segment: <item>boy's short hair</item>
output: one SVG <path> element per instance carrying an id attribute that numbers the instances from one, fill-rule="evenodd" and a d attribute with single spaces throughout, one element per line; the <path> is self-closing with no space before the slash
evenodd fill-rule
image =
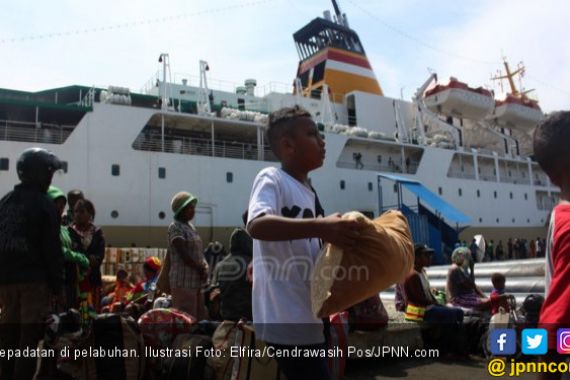
<path id="1" fill-rule="evenodd" d="M 497 272 L 495 273 L 493 273 L 491 277 L 491 281 L 494 287 L 497 288 L 498 284 L 499 285 L 505 286 L 504 285 L 506 281 L 506 278 L 504 274 Z"/>
<path id="2" fill-rule="evenodd" d="M 535 128 L 533 141 L 534 155 L 535 159 L 546 173 L 551 179 L 564 171 L 567 171 L 570 166 L 570 151 L 568 148 L 570 141 L 570 111 L 562 111 L 553 113 Z"/>
<path id="3" fill-rule="evenodd" d="M 122 269 L 117 270 L 116 274 L 116 278 L 119 279 L 126 279 L 128 276 L 129 275 L 127 271 L 126 270 L 121 268 Z"/>
<path id="4" fill-rule="evenodd" d="M 278 150 L 278 145 L 279 141 L 284 135 L 291 134 L 292 128 L 295 124 L 296 121 L 302 118 L 311 118 L 312 116 L 309 111 L 297 105 L 290 107 L 285 107 L 273 112 L 269 116 L 268 125 L 266 135 L 267 135 L 267 139 L 274 154 L 278 157 L 280 156 L 280 152 Z"/>

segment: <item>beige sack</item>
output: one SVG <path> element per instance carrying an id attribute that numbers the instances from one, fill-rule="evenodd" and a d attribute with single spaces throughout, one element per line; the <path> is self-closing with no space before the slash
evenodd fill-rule
<path id="1" fill-rule="evenodd" d="M 358 219 L 367 224 L 367 228 L 363 231 L 355 249 L 345 252 L 341 249 L 330 244 L 326 244 L 317 260 L 312 274 L 311 285 L 312 310 L 315 315 L 320 318 L 342 311 L 380 292 L 395 283 L 403 281 L 412 269 L 414 261 L 414 249 L 411 235 L 407 221 L 400 211 L 388 211 L 372 221 L 358 212 L 350 212 L 343 215 L 343 219 Z"/>

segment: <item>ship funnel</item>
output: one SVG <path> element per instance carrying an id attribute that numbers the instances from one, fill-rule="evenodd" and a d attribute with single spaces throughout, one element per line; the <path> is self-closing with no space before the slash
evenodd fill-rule
<path id="1" fill-rule="evenodd" d="M 355 91 L 359 91 L 375 95 L 383 95 L 382 90 L 379 83 L 366 55 L 364 48 L 356 32 L 348 27 L 347 16 L 341 12 L 336 0 L 332 0 L 334 8 L 334 13 L 324 11 L 324 18 L 316 18 L 292 35 L 300 58 L 296 76 L 300 79 L 304 96 L 310 97 L 323 91 L 323 85 L 328 85 L 333 101 L 337 103 L 343 102 L 346 94 Z M 331 21 L 330 16 L 336 21 Z"/>
<path id="2" fill-rule="evenodd" d="M 325 19 L 332 22 L 332 19 L 330 11 L 327 10 L 323 12 L 323 15 Z"/>
<path id="3" fill-rule="evenodd" d="M 183 86 L 187 86 L 188 80 L 184 78 L 183 80 L 182 78 L 182 84 Z"/>

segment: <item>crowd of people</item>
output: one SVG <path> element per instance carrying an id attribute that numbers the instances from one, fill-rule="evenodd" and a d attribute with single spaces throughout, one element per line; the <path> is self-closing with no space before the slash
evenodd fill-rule
<path id="1" fill-rule="evenodd" d="M 100 268 L 106 243 L 102 231 L 94 223 L 96 206 L 77 190 L 66 194 L 58 188 L 50 187 L 53 175 L 63 165 L 55 155 L 43 148 L 29 148 L 16 163 L 20 183 L 0 200 L 0 343 L 2 349 L 36 347 L 44 332 L 45 317 L 59 308 L 81 310 L 82 323 L 87 324 L 98 313 L 105 310 L 136 315 L 156 305 L 171 306 L 197 319 L 214 318 L 233 320 L 244 317 L 253 321 L 257 338 L 277 350 L 326 349 L 330 333 L 330 320 L 316 318 L 312 311 L 310 280 L 301 270 L 289 270 L 284 280 L 277 269 L 294 259 L 314 264 L 325 241 L 348 251 L 357 245 L 363 225 L 360 221 L 344 219 L 337 213 L 327 216 L 307 175 L 322 165 L 325 157 L 325 143 L 308 111 L 296 106 L 277 111 L 270 115 L 267 131 L 268 142 L 282 166 L 262 169 L 254 180 L 244 226 L 233 231 L 228 255 L 222 258 L 222 248 L 213 244 L 204 252 L 202 241 L 192 223 L 198 198 L 186 191 L 175 194 L 170 202 L 173 216 L 167 235 L 168 254 L 163 262 L 156 257 L 147 257 L 143 265 L 145 278 L 132 286 L 124 269 L 118 271 L 112 293 L 103 292 Z M 554 114 L 535 131 L 535 153 L 537 161 L 561 191 L 561 203 L 554 209 L 548 245 L 542 241 L 525 243 L 517 238 L 507 246 L 505 259 L 545 255 L 547 259 L 546 299 L 538 323 L 549 331 L 549 352 L 545 359 L 559 361 L 565 359 L 555 352 L 556 328 L 570 325 L 570 289 L 568 282 L 570 195 L 570 154 L 566 146 L 570 140 L 570 112 Z M 400 287 L 407 319 L 449 324 L 453 331 L 461 331 L 466 309 L 482 312 L 508 307 L 504 275 L 493 275 L 494 292 L 488 297 L 475 285 L 473 270 L 473 253 L 471 247 L 458 247 L 452 252 L 445 296 L 432 291 L 424 268 L 430 265 L 433 251 L 425 245 L 415 246 L 415 267 Z M 330 379 L 328 357 L 304 355 L 276 357 L 279 368 L 289 379 Z M 0 355 L 0 375 L 2 379 L 31 379 L 35 370 L 35 357 L 20 357 L 13 361 Z M 500 241 L 494 249 L 489 248 L 489 259 L 502 258 Z M 461 335 L 443 334 L 445 340 Z"/>

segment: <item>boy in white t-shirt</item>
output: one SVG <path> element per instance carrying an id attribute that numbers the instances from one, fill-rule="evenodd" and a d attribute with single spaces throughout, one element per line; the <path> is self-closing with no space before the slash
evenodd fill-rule
<path id="1" fill-rule="evenodd" d="M 275 355 L 280 368 L 289 379 L 328 379 L 327 359 L 312 355 L 294 354 L 293 348 L 306 349 L 324 348 L 325 340 L 322 321 L 312 314 L 310 294 L 310 274 L 321 247 L 321 239 L 344 248 L 350 248 L 355 244 L 362 226 L 359 222 L 343 220 L 338 213 L 325 217 L 317 196 L 308 179 L 309 172 L 322 166 L 325 155 L 325 143 L 311 117 L 310 113 L 297 106 L 279 110 L 270 115 L 267 136 L 272 150 L 281 162 L 281 168 L 269 167 L 261 170 L 255 178 L 249 204 L 249 217 L 247 229 L 253 240 L 253 320 L 257 337 L 277 350 L 283 350 L 285 355 Z"/>

